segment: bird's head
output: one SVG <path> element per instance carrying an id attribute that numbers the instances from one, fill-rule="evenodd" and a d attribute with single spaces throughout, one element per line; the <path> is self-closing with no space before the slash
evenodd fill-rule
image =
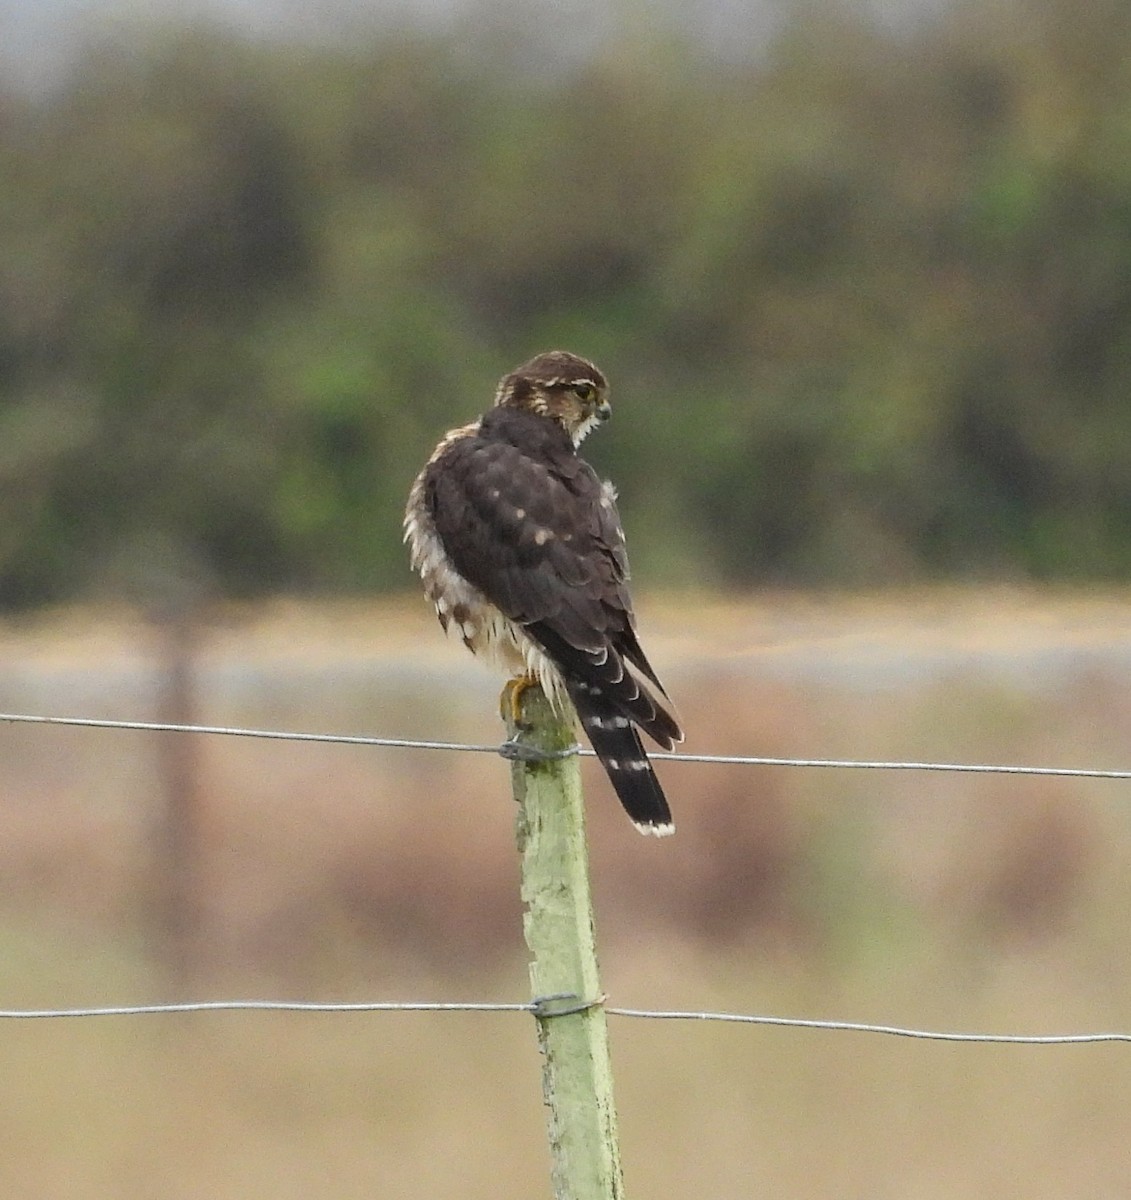
<path id="1" fill-rule="evenodd" d="M 562 426 L 577 447 L 591 430 L 611 416 L 607 382 L 601 371 L 592 363 L 569 352 L 552 351 L 535 356 L 501 379 L 496 395 L 496 404 L 530 411 L 553 420 Z"/>

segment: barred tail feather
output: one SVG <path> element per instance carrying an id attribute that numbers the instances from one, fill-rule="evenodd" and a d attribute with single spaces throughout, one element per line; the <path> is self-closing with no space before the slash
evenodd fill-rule
<path id="1" fill-rule="evenodd" d="M 569 687 L 572 699 L 574 690 L 602 697 L 622 715 L 628 717 L 664 749 L 671 750 L 675 744 L 683 741 L 683 732 L 670 701 L 637 646 L 636 656 L 629 659 L 635 666 L 638 658 L 643 664 L 640 675 L 627 668 L 625 659 L 619 652 L 579 650 L 543 623 L 534 623 L 525 630 L 545 650 L 567 679 L 573 677 L 575 681 Z"/>
<path id="2" fill-rule="evenodd" d="M 631 721 L 594 684 L 567 686 L 582 725 L 626 812 L 641 833 L 663 837 L 674 832 L 672 817 L 666 798 L 644 750 L 637 730 Z"/>

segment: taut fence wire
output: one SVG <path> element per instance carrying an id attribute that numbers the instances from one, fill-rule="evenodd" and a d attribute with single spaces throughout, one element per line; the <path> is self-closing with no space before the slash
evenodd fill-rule
<path id="1" fill-rule="evenodd" d="M 511 757 L 511 743 L 479 744 L 373 736 L 259 729 L 213 725 L 197 725 L 79 717 L 0 713 L 0 722 L 148 732 L 167 732 L 387 748 L 494 754 Z M 649 751 L 649 758 L 678 763 L 809 768 L 922 771 L 1131 780 L 1131 769 L 910 761 L 832 759 L 738 755 L 720 755 Z M 594 751 L 575 745 L 570 753 L 592 757 Z"/>
<path id="2" fill-rule="evenodd" d="M 553 996 L 530 1002 L 443 1002 L 421 1001 L 385 1002 L 323 1002 L 292 1000 L 224 1000 L 54 1009 L 0 1010 L 0 1019 L 61 1019 L 220 1012 L 271 1012 L 327 1014 L 370 1013 L 527 1013 L 544 1017 L 569 1015 L 583 1008 L 600 1006 L 611 1017 L 653 1020 L 707 1022 L 881 1035 L 918 1040 L 965 1043 L 1056 1046 L 1115 1042 L 1131 1043 L 1131 1032 L 1092 1032 L 1065 1034 L 1017 1034 L 928 1030 L 874 1023 L 693 1010 L 648 1010 L 606 1005 L 600 1000 L 582 1001 L 570 996 Z M 547 1001 L 577 1001 L 556 1011 Z"/>
<path id="3" fill-rule="evenodd" d="M 385 1013 L 527 1013 L 544 1018 L 573 1013 L 584 1007 L 600 1006 L 611 1017 L 686 1022 L 710 1022 L 816 1031 L 868 1034 L 937 1042 L 1042 1046 L 1061 1046 L 1117 1042 L 1131 1044 L 1131 1031 L 1031 1034 L 931 1030 L 876 1023 L 726 1012 L 637 1009 L 606 1005 L 603 997 L 587 1000 L 572 996 L 552 996 L 525 1002 L 366 1001 L 348 1002 L 257 999 L 217 1000 L 44 1009 L 0 1009 L 0 1019 L 16 1020 L 127 1017 L 184 1013 L 265 1012 L 320 1014 Z M 434 751 L 493 754 L 514 758 L 513 743 L 475 744 L 447 741 L 205 725 L 30 714 L 0 713 L 0 723 L 239 737 L 307 743 Z M 656 752 L 650 756 L 659 760 L 697 764 L 810 768 L 924 771 L 1130 780 L 1131 769 L 908 761 L 884 761 Z M 592 757 L 593 751 L 576 745 L 566 753 Z M 556 1010 L 547 1003 L 562 1000 L 575 1003 Z"/>

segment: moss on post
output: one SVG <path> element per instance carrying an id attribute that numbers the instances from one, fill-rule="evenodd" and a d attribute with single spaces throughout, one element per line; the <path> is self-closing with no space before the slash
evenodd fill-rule
<path id="1" fill-rule="evenodd" d="M 522 727 L 507 726 L 518 753 L 512 763 L 513 792 L 518 803 L 517 840 L 521 855 L 525 937 L 531 953 L 530 973 L 543 1066 L 543 1089 L 547 1115 L 554 1200 L 617 1200 L 624 1196 L 606 1021 L 597 964 L 578 756 L 540 758 L 566 751 L 576 743 L 572 722 L 558 718 L 537 686 L 522 692 Z"/>

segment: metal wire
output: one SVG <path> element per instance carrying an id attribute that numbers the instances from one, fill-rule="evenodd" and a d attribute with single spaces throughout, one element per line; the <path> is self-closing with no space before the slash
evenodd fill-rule
<path id="1" fill-rule="evenodd" d="M 990 1044 L 1059 1045 L 1107 1042 L 1131 1042 L 1131 1033 L 1113 1032 L 1070 1034 L 1024 1035 L 926 1030 L 872 1023 L 713 1012 L 679 1011 L 654 1011 L 607 1007 L 606 1012 L 616 1016 L 662 1020 L 698 1020 L 817 1030 L 866 1033 L 924 1040 Z"/>
<path id="2" fill-rule="evenodd" d="M 601 1001 L 581 1001 L 576 997 L 542 997 L 526 1003 L 484 1002 L 320 1002 L 273 1000 L 231 1000 L 53 1009 L 0 1009 L 0 1019 L 53 1019 L 235 1011 L 270 1011 L 304 1013 L 445 1012 L 498 1013 L 527 1012 L 543 1018 L 559 1016 L 600 1005 Z M 1024 1045 L 1068 1045 L 1131 1041 L 1131 1033 L 1112 1032 L 1030 1035 L 925 1030 L 883 1024 L 706 1011 L 646 1010 L 604 1006 L 610 1016 L 638 1019 L 700 1021 L 859 1033 L 947 1042 Z M 168 732 L 377 747 L 508 755 L 509 744 L 472 744 L 443 741 L 256 729 L 239 727 L 0 713 L 0 722 L 51 725 L 149 732 Z M 655 753 L 652 758 L 684 763 L 813 768 L 940 771 L 1114 779 L 1131 779 L 1131 770 L 905 761 L 878 761 L 668 753 Z M 577 999 L 579 1004 L 555 1012 L 545 1006 L 548 999 Z M 590 756 L 594 753 L 577 745 L 567 752 Z"/>
<path id="3" fill-rule="evenodd" d="M 16 1009 L 0 1010 L 0 1019 L 49 1019 L 126 1016 L 234 1011 L 270 1011 L 316 1013 L 423 1012 L 535 1012 L 535 1003 L 401 1002 L 321 1002 L 249 999 L 82 1007 L 55 1009 Z"/>
<path id="4" fill-rule="evenodd" d="M 477 745 L 452 742 L 351 735 L 268 730 L 237 727 L 104 719 L 79 717 L 0 713 L 0 722 L 37 724 L 150 732 L 168 732 L 268 739 L 289 741 L 432 750 L 499 753 L 500 745 Z"/>
<path id="5" fill-rule="evenodd" d="M 0 722 L 49 725 L 152 732 L 168 732 L 377 747 L 496 754 L 507 757 L 510 744 L 473 744 L 445 741 L 272 730 L 210 725 L 196 725 L 60 716 L 0 713 Z M 1131 779 L 1131 769 L 1114 769 L 909 761 L 862 760 L 650 752 L 652 759 L 681 763 L 808 768 L 923 771 L 1070 777 L 1121 780 Z M 566 753 L 593 756 L 592 750 L 576 746 Z"/>
<path id="6" fill-rule="evenodd" d="M 601 1000 L 579 1002 L 556 1010 L 547 1006 L 547 1001 L 576 1000 L 573 996 L 540 997 L 530 1002 L 319 1002 L 276 1000 L 231 1000 L 53 1009 L 0 1010 L 0 1019 L 57 1019 L 217 1012 L 266 1011 L 327 1014 L 362 1013 L 509 1013 L 524 1012 L 551 1019 L 602 1006 Z M 604 1006 L 610 1016 L 635 1019 L 712 1022 L 840 1032 L 851 1032 L 925 1040 L 963 1043 L 1056 1046 L 1116 1042 L 1131 1043 L 1131 1033 L 1115 1032 L 1027 1035 L 927 1030 L 883 1024 L 706 1011 L 649 1010 Z"/>

